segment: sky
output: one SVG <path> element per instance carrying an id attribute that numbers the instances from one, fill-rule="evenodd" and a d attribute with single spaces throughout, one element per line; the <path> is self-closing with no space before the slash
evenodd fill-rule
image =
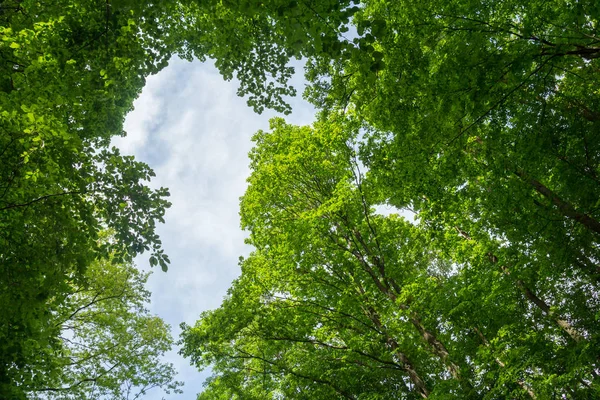
<path id="1" fill-rule="evenodd" d="M 171 264 L 167 274 L 156 267 L 148 282 L 148 289 L 153 293 L 149 309 L 170 324 L 176 341 L 180 332 L 179 325 L 182 321 L 192 326 L 202 311 L 218 308 L 232 281 L 239 275 L 238 259 L 252 250 L 244 243 L 245 233 L 240 229 L 239 214 L 239 199 L 244 193 L 249 172 L 247 155 L 251 147 L 251 136 L 260 129 L 268 130 L 268 121 L 277 113 L 265 111 L 262 115 L 256 114 L 236 92 L 238 85 L 235 81 L 225 82 L 211 62 L 189 62 L 173 58 L 169 66 L 156 75 L 149 77 L 141 95 L 134 104 L 135 109 L 126 117 L 125 130 L 128 136 L 112 141 L 126 154 L 133 155 L 153 168 L 156 175 L 150 186 L 169 188 L 172 205 L 158 231 Z M 202 383 L 207 375 L 190 366 L 175 350 L 165 356 L 178 370 L 178 380 L 184 381 L 183 394 L 167 396 L 155 389 L 144 398 L 149 400 L 162 399 L 193 400 L 202 389 Z M 314 122 L 315 109 L 299 96 L 289 100 L 294 113 L 285 117 L 289 123 L 304 125 Z M 300 94 L 303 89 L 302 68 L 298 64 L 294 84 Z M 137 257 L 136 263 L 140 269 L 148 269 L 148 256 Z"/>

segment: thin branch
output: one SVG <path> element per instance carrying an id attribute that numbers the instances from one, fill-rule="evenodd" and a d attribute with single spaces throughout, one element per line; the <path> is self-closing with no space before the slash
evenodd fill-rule
<path id="1" fill-rule="evenodd" d="M 0 211 L 17 208 L 26 207 L 36 203 L 41 202 L 50 198 L 62 196 L 67 195 L 82 194 L 82 192 L 80 191 L 73 191 L 69 192 L 65 192 L 53 194 L 46 195 L 30 201 L 26 203 L 18 204 L 13 204 L 0 208 Z"/>

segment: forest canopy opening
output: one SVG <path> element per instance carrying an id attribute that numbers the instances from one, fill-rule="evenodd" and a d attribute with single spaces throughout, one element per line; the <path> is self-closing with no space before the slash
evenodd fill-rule
<path id="1" fill-rule="evenodd" d="M 204 313 L 195 326 L 184 326 L 181 352 L 200 368 L 211 366 L 213 374 L 200 398 L 594 398 L 599 396 L 600 158 L 600 7 L 593 1 L 516 2 L 336 0 L 199 1 L 63 0 L 51 4 L 30 0 L 0 1 L 0 309 L 0 398 L 68 397 L 80 389 L 102 386 L 98 368 L 79 379 L 74 372 L 58 373 L 79 357 L 66 341 L 56 318 L 84 300 L 104 270 L 128 271 L 135 255 L 150 251 L 150 263 L 166 270 L 170 261 L 155 230 L 169 205 L 167 188 L 152 189 L 147 183 L 155 174 L 147 165 L 110 147 L 110 139 L 123 134 L 123 120 L 150 75 L 162 70 L 172 56 L 213 61 L 225 80 L 238 79 L 238 91 L 259 114 L 267 108 L 290 113 L 285 97 L 297 93 L 290 83 L 293 60 L 304 60 L 308 86 L 303 95 L 321 111 L 313 125 L 300 127 L 273 118 L 270 131 L 255 134 L 248 190 L 241 200 L 242 224 L 255 251 L 241 262 L 242 273 L 220 308 Z M 139 322 L 163 339 L 142 364 L 169 347 L 168 329 L 158 320 L 146 320 L 140 307 Z M 374 211 L 381 204 L 415 211 L 417 223 Z M 167 365 L 162 376 L 155 385 L 171 390 L 178 387 Z"/>

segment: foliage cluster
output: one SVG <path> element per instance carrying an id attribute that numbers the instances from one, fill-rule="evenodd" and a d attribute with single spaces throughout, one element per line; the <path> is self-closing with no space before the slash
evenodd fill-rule
<path id="1" fill-rule="evenodd" d="M 157 363 L 156 357 L 170 347 L 169 328 L 139 307 L 149 299 L 141 284 L 146 280 L 129 266 L 133 257 L 144 251 L 152 251 L 151 262 L 167 269 L 168 259 L 154 230 L 169 206 L 167 189 L 151 189 L 147 182 L 154 174 L 148 166 L 109 147 L 111 138 L 123 134 L 123 120 L 144 85 L 145 77 L 160 70 L 180 46 L 175 32 L 182 28 L 181 5 L 155 2 L 142 7 L 122 2 L 88 0 L 45 2 L 30 0 L 7 0 L 0 3 L 0 311 L 0 397 L 8 399 L 36 396 L 82 398 L 100 394 L 117 398 L 116 390 L 128 381 L 141 390 L 149 384 L 174 389 L 173 372 L 169 365 Z M 114 290 L 119 290 L 119 299 L 113 294 L 105 301 L 103 296 Z M 110 272 L 101 285 L 95 279 Z M 171 31 L 174 35 L 164 35 L 163 30 Z M 70 312 L 75 320 L 68 324 Z M 73 307 L 87 311 L 77 313 Z"/>

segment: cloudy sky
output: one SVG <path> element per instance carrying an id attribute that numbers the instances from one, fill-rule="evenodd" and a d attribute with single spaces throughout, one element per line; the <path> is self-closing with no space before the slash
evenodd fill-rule
<path id="1" fill-rule="evenodd" d="M 251 147 L 250 136 L 259 129 L 268 129 L 268 120 L 277 114 L 272 111 L 257 115 L 247 106 L 245 100 L 236 96 L 237 83 L 224 81 L 210 61 L 203 63 L 172 60 L 169 66 L 160 73 L 149 78 L 141 96 L 134 104 L 135 110 L 128 115 L 125 125 L 128 136 L 113 142 L 127 154 L 132 154 L 152 167 L 157 175 L 151 185 L 169 187 L 172 205 L 166 216 L 166 223 L 159 228 L 159 234 L 171 261 L 170 269 L 165 275 L 157 267 L 149 281 L 149 289 L 153 292 L 150 310 L 172 325 L 175 338 L 180 334 L 179 325 L 182 321 L 193 325 L 202 311 L 218 307 L 230 284 L 239 275 L 238 256 L 248 254 L 250 249 L 243 243 L 245 235 L 239 226 L 238 203 L 246 188 L 246 179 L 249 173 L 247 154 Z M 187 400 L 195 399 L 207 374 L 198 372 L 174 351 L 166 358 L 176 366 L 179 373 L 178 379 L 185 382 L 183 395 L 171 395 L 169 399 Z M 287 121 L 299 125 L 310 124 L 314 118 L 314 109 L 300 98 L 291 99 L 293 114 L 286 117 Z M 146 256 L 137 259 L 138 267 L 145 269 L 149 263 Z M 301 94 L 304 82 L 300 73 L 294 84 Z M 158 392 L 148 394 L 147 399 L 160 399 L 163 394 Z"/>

